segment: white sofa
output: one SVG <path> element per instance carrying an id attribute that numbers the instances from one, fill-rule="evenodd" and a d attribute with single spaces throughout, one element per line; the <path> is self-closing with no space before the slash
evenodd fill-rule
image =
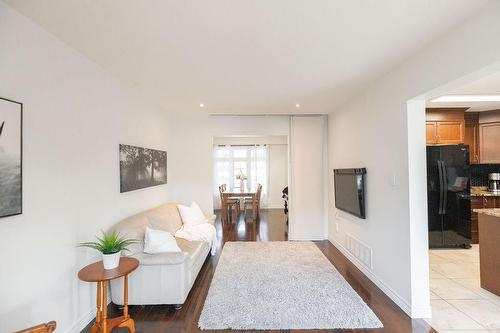
<path id="1" fill-rule="evenodd" d="M 129 305 L 170 304 L 180 305 L 184 303 L 195 280 L 210 250 L 210 246 L 207 242 L 189 241 L 180 238 L 176 238 L 177 243 L 183 252 L 177 253 L 164 253 L 151 255 L 143 252 L 143 242 L 146 227 L 168 231 L 174 234 L 182 225 L 182 221 L 175 203 L 167 203 L 160 206 L 129 217 L 116 224 L 111 228 L 119 232 L 122 236 L 141 240 L 141 242 L 128 248 L 132 251 L 122 253 L 138 259 L 140 263 L 138 268 L 129 275 Z M 111 294 L 113 303 L 123 306 L 123 279 L 111 280 Z M 209 222 L 214 223 L 216 215 L 207 215 Z"/>

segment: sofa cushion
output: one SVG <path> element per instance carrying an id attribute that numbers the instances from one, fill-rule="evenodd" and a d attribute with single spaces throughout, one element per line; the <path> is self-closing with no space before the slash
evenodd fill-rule
<path id="1" fill-rule="evenodd" d="M 172 252 L 183 252 L 178 246 L 174 237 L 171 233 L 166 231 L 154 229 L 146 227 L 144 242 L 144 253 L 153 254 Z"/>
<path id="2" fill-rule="evenodd" d="M 196 261 L 197 257 L 208 251 L 209 245 L 207 242 L 195 241 L 189 241 L 180 238 L 176 238 L 177 244 L 183 252 L 175 252 L 152 254 L 147 254 L 142 252 L 133 254 L 132 257 L 138 259 L 141 265 L 174 265 L 184 263 L 186 260 L 189 268 Z"/>
<path id="3" fill-rule="evenodd" d="M 153 229 L 159 229 L 170 232 L 172 234 L 173 234 L 182 227 L 182 221 L 179 212 L 175 203 L 167 203 L 155 208 L 148 210 L 143 213 L 148 217 L 150 225 Z"/>
<path id="4" fill-rule="evenodd" d="M 153 254 L 148 254 L 141 252 L 143 253 L 137 253 L 131 256 L 139 260 L 140 265 L 150 266 L 155 265 L 172 265 L 181 264 L 188 260 L 189 260 L 189 254 L 186 252 L 173 252 Z"/>
<path id="5" fill-rule="evenodd" d="M 131 251 L 127 253 L 131 255 L 143 252 L 145 231 L 146 227 L 166 231 L 174 235 L 176 231 L 181 228 L 182 224 L 181 218 L 175 203 L 167 203 L 158 207 L 136 214 L 125 219 L 116 224 L 112 228 L 120 233 L 124 237 L 140 240 L 140 242 L 129 246 L 128 249 Z"/>
<path id="6" fill-rule="evenodd" d="M 193 264 L 198 256 L 202 255 L 202 253 L 206 253 L 210 246 L 207 242 L 199 241 L 190 241 L 180 238 L 176 238 L 178 246 L 180 247 L 182 251 L 188 254 L 189 260 L 189 268 Z"/>
<path id="7" fill-rule="evenodd" d="M 191 206 L 187 206 L 180 204 L 177 205 L 177 207 L 181 217 L 183 225 L 188 228 L 194 226 L 206 223 L 208 222 L 206 215 L 202 212 L 200 208 L 196 202 L 192 202 Z"/>
<path id="8" fill-rule="evenodd" d="M 127 246 L 130 252 L 123 252 L 127 255 L 132 255 L 136 253 L 143 253 L 144 243 L 145 228 L 149 225 L 149 218 L 144 214 L 140 213 L 127 218 L 123 220 L 114 226 L 112 228 L 118 232 L 124 237 L 139 240 L 139 242 Z"/>

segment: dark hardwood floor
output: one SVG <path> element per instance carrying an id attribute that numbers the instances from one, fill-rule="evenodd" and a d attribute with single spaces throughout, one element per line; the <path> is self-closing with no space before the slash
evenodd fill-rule
<path id="1" fill-rule="evenodd" d="M 224 241 L 280 241 L 287 240 L 287 228 L 283 211 L 278 209 L 262 210 L 260 219 L 257 223 L 251 222 L 250 217 L 246 223 L 241 215 L 237 222 L 233 221 L 222 227 L 219 214 L 216 223 L 219 242 L 219 250 L 217 256 L 209 256 L 201 270 L 185 303 L 181 309 L 176 311 L 173 307 L 168 305 L 146 306 L 130 306 L 129 311 L 136 324 L 136 333 L 149 332 L 153 333 L 206 332 L 231 332 L 229 331 L 202 331 L 198 328 L 197 324 L 217 263 Z M 378 329 L 352 330 L 291 330 L 265 331 L 274 333 L 297 332 L 369 332 L 426 333 L 430 332 L 438 333 L 423 320 L 412 320 L 398 307 L 377 287 L 341 254 L 339 250 L 328 241 L 315 242 L 320 249 L 349 283 L 370 307 L 383 323 L 384 328 Z M 121 314 L 120 309 L 113 304 L 109 305 L 109 316 L 115 316 Z M 91 323 L 81 332 L 90 332 Z M 112 332 L 129 332 L 125 329 L 117 329 Z M 257 332 L 237 330 L 236 332 Z"/>

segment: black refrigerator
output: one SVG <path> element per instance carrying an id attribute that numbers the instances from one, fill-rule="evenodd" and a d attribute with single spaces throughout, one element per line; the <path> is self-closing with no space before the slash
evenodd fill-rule
<path id="1" fill-rule="evenodd" d="M 469 145 L 442 145 L 440 146 L 427 146 L 427 189 L 428 211 L 429 246 L 433 248 L 470 248 L 471 232 L 470 189 Z"/>

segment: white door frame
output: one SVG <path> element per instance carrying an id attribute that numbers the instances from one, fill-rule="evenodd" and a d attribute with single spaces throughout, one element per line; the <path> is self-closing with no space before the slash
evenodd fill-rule
<path id="1" fill-rule="evenodd" d="M 430 98 L 446 94 L 451 90 L 500 71 L 500 63 L 496 63 L 479 70 L 408 100 L 407 105 L 408 156 L 409 222 L 410 239 L 411 299 L 411 318 L 431 318 L 431 312 L 429 296 L 429 259 L 428 236 L 427 203 L 427 191 L 426 184 L 427 180 L 426 167 L 425 114 L 425 103 Z"/>

